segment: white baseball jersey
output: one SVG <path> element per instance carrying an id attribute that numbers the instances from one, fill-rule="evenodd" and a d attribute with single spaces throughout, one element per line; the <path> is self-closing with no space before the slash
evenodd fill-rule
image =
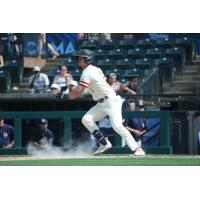
<path id="1" fill-rule="evenodd" d="M 87 88 L 95 101 L 108 95 L 113 93 L 114 94 L 115 94 L 113 90 L 110 85 L 106 82 L 106 77 L 103 73 L 101 69 L 92 65 L 90 65 L 84 69 L 81 76 L 79 84 Z"/>

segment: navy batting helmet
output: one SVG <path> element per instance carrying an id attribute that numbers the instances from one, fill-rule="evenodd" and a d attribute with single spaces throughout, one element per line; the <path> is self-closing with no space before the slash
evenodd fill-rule
<path id="1" fill-rule="evenodd" d="M 94 52 L 90 50 L 86 49 L 80 49 L 82 50 L 78 50 L 78 51 L 74 53 L 74 57 L 79 57 L 86 58 L 84 59 L 88 62 L 86 63 L 91 63 L 93 59 L 94 55 Z"/>
<path id="2" fill-rule="evenodd" d="M 48 120 L 44 119 L 40 119 L 38 123 L 39 124 L 48 124 Z"/>

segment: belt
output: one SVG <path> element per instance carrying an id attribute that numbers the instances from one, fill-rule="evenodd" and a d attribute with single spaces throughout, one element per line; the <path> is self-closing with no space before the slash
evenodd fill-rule
<path id="1" fill-rule="evenodd" d="M 98 103 L 102 103 L 107 99 L 110 97 L 106 96 L 105 97 L 98 99 Z"/>

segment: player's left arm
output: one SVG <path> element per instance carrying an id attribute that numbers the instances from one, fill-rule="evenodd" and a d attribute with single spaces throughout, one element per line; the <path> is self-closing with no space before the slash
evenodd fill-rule
<path id="1" fill-rule="evenodd" d="M 14 141 L 12 141 L 12 142 L 4 147 L 5 149 L 9 149 L 13 147 L 14 145 Z"/>
<path id="2" fill-rule="evenodd" d="M 14 145 L 14 131 L 13 127 L 11 127 L 10 132 L 10 143 L 8 145 L 4 146 L 5 149 L 9 149 L 13 147 Z"/>
<path id="3" fill-rule="evenodd" d="M 79 85 L 71 91 L 69 95 L 69 99 L 74 99 L 78 97 L 84 92 L 85 88 L 84 86 L 80 85 Z"/>

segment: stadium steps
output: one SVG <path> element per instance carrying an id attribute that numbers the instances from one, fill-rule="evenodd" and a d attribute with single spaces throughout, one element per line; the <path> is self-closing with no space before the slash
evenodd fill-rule
<path id="1" fill-rule="evenodd" d="M 29 78 L 32 74 L 32 69 L 27 69 L 24 73 L 24 75 L 22 81 L 20 85 L 12 84 L 10 88 L 9 93 L 27 93 L 29 86 L 28 84 Z M 42 69 L 42 73 L 48 74 L 48 72 L 56 69 L 59 64 L 63 59 L 64 58 L 58 58 L 56 59 L 47 59 L 46 66 Z"/>
<path id="2" fill-rule="evenodd" d="M 170 89 L 170 90 L 164 92 L 164 94 L 171 95 L 177 94 L 179 95 L 183 94 L 184 95 L 195 95 L 197 90 L 197 85 L 199 84 L 200 80 L 200 63 L 196 61 L 197 62 L 193 62 L 193 64 L 187 65 L 183 67 L 181 73 L 180 71 L 176 73 L 172 82 L 172 86 Z"/>
<path id="3" fill-rule="evenodd" d="M 183 80 L 188 81 L 200 81 L 200 75 L 196 74 L 198 75 L 194 74 L 196 75 L 192 75 L 180 76 L 175 76 L 174 81 L 185 81 Z"/>

